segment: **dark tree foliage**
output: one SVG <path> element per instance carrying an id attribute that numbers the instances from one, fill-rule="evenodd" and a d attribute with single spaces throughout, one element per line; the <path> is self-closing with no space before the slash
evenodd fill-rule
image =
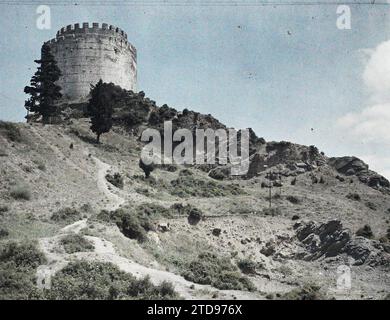
<path id="1" fill-rule="evenodd" d="M 141 158 L 139 162 L 139 167 L 144 171 L 145 175 L 146 179 L 147 178 L 151 175 L 150 174 L 154 169 L 154 165 L 153 163 L 148 165 L 143 162 Z"/>
<path id="2" fill-rule="evenodd" d="M 41 59 L 34 62 L 39 65 L 36 72 L 30 81 L 30 86 L 26 86 L 23 91 L 31 97 L 25 101 L 25 107 L 29 113 L 36 113 L 42 116 L 42 121 L 47 123 L 50 118 L 58 113 L 58 109 L 55 102 L 62 97 L 61 91 L 61 87 L 54 83 L 60 79 L 61 72 L 53 55 L 52 54 L 49 46 L 45 44 L 42 46 L 41 53 Z"/>
<path id="3" fill-rule="evenodd" d="M 97 143 L 99 143 L 101 134 L 109 132 L 113 124 L 113 107 L 115 104 L 117 97 L 117 93 L 115 85 L 111 83 L 104 83 L 101 79 L 96 85 L 91 87 L 91 97 L 87 109 L 88 114 L 91 119 L 91 125 L 90 129 L 97 135 Z"/>

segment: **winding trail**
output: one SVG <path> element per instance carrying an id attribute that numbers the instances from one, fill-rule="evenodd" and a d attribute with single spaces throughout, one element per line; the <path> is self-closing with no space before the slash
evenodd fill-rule
<path id="1" fill-rule="evenodd" d="M 114 193 L 109 189 L 115 186 L 109 187 L 106 178 L 106 176 L 111 168 L 109 164 L 103 162 L 99 159 L 93 156 L 92 157 L 97 167 L 97 185 L 100 191 L 109 199 L 110 203 L 106 205 L 106 210 L 112 211 L 116 210 L 125 203 L 125 199 Z"/>
<path id="2" fill-rule="evenodd" d="M 106 262 L 111 262 L 123 271 L 130 273 L 138 278 L 149 276 L 152 283 L 157 285 L 164 281 L 171 282 L 180 296 L 186 299 L 197 299 L 196 291 L 202 290 L 210 292 L 219 292 L 219 298 L 225 298 L 230 299 L 234 296 L 239 299 L 248 299 L 253 298 L 253 293 L 231 290 L 219 290 L 208 285 L 199 285 L 186 280 L 181 276 L 167 271 L 150 268 L 123 257 L 118 254 L 113 244 L 107 240 L 91 236 L 84 236 L 94 244 L 94 252 L 80 252 L 72 254 L 67 254 L 63 249 L 60 242 L 63 237 L 68 234 L 77 234 L 83 229 L 87 227 L 87 219 L 83 219 L 67 226 L 61 229 L 56 236 L 39 239 L 39 246 L 47 258 L 48 263 L 37 268 L 37 278 L 51 278 L 71 261 L 82 259 L 92 260 Z M 111 168 L 109 164 L 105 163 L 94 156 L 91 156 L 96 165 L 97 171 L 97 185 L 99 189 L 110 202 L 104 206 L 106 210 L 115 210 L 125 203 L 125 199 L 112 191 L 115 187 L 109 185 L 105 177 Z M 86 149 L 84 154 L 89 155 L 88 149 Z"/>

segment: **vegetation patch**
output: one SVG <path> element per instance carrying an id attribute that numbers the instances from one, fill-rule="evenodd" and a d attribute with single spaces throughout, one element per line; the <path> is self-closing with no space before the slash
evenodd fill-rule
<path id="1" fill-rule="evenodd" d="M 0 134 L 8 140 L 14 142 L 22 142 L 22 136 L 20 130 L 17 126 L 16 124 L 10 122 L 0 121 Z"/>
<path id="2" fill-rule="evenodd" d="M 135 299 L 145 300 L 164 299 L 177 299 L 178 295 L 171 284 L 167 282 L 163 282 L 157 286 L 153 285 L 148 278 L 138 280 L 133 276 L 120 270 L 114 265 L 110 263 L 81 261 L 77 261 L 69 264 L 52 278 L 52 285 L 50 290 L 46 292 L 47 299 L 64 300 L 112 300 Z"/>
<path id="3" fill-rule="evenodd" d="M 358 201 L 362 200 L 361 199 L 360 195 L 356 193 L 348 193 L 346 197 L 351 200 Z"/>
<path id="4" fill-rule="evenodd" d="M 325 299 L 324 295 L 321 293 L 320 286 L 318 286 L 314 284 L 305 284 L 305 285 L 299 288 L 294 289 L 287 293 L 282 296 L 283 301 L 284 300 L 321 300 Z"/>
<path id="5" fill-rule="evenodd" d="M 287 199 L 290 203 L 295 204 L 300 204 L 301 202 L 301 201 L 298 197 L 290 195 L 286 197 L 286 201 Z"/>
<path id="6" fill-rule="evenodd" d="M 73 208 L 66 207 L 61 209 L 56 212 L 51 216 L 51 220 L 52 220 L 59 223 L 66 223 L 66 224 L 75 222 L 79 220 L 81 220 L 82 216 L 80 212 L 77 210 Z"/>
<path id="7" fill-rule="evenodd" d="M 77 234 L 70 234 L 65 236 L 65 237 L 61 239 L 61 243 L 64 248 L 66 253 L 70 254 L 78 252 L 82 252 L 93 251 L 94 247 L 93 243 L 82 236 Z"/>
<path id="8" fill-rule="evenodd" d="M 9 211 L 9 207 L 5 205 L 0 205 L 0 215 L 4 213 Z"/>
<path id="9" fill-rule="evenodd" d="M 365 225 L 356 232 L 356 236 L 361 236 L 366 238 L 371 239 L 375 236 L 374 235 L 370 226 L 369 225 Z"/>
<path id="10" fill-rule="evenodd" d="M 13 187 L 10 192 L 11 197 L 15 199 L 16 200 L 30 200 L 31 198 L 31 192 L 27 185 L 17 185 Z"/>
<path id="11" fill-rule="evenodd" d="M 116 187 L 120 189 L 123 189 L 124 185 L 123 177 L 118 173 L 112 174 L 114 175 L 107 174 L 106 177 L 105 177 L 107 181 Z"/>
<path id="12" fill-rule="evenodd" d="M 196 259 L 188 263 L 186 269 L 183 273 L 184 278 L 190 281 L 201 284 L 210 285 L 223 290 L 246 290 L 253 291 L 256 289 L 249 279 L 241 275 L 237 267 L 231 263 L 230 259 L 218 256 L 215 254 L 208 252 L 200 253 Z"/>
<path id="13" fill-rule="evenodd" d="M 256 271 L 258 267 L 258 264 L 252 260 L 247 258 L 248 259 L 243 259 L 239 261 L 238 261 L 237 265 L 241 271 L 245 274 L 256 274 Z"/>
<path id="14" fill-rule="evenodd" d="M 37 289 L 35 276 L 37 267 L 47 262 L 42 252 L 37 249 L 35 243 L 31 243 L 27 244 L 23 243 L 19 244 L 15 242 L 11 242 L 0 247 L 0 300 L 17 299 L 42 299 L 41 292 Z"/>
<path id="15" fill-rule="evenodd" d="M 223 184 L 212 180 L 196 178 L 191 175 L 180 175 L 177 179 L 172 180 L 168 190 L 172 195 L 177 196 L 184 198 L 193 197 L 213 197 L 235 195 L 241 195 L 246 193 L 240 187 L 234 184 Z"/>
<path id="16" fill-rule="evenodd" d="M 135 208 L 129 206 L 110 212 L 103 209 L 97 216 L 97 220 L 116 224 L 122 233 L 127 237 L 131 239 L 135 239 L 142 243 L 147 240 L 147 231 L 156 231 L 156 223 L 158 219 L 165 218 L 171 218 L 177 215 L 189 215 L 194 211 L 199 210 L 189 205 L 184 206 L 181 204 L 177 203 L 168 208 L 163 207 L 159 205 L 151 203 L 147 203 L 139 205 Z"/>
<path id="17" fill-rule="evenodd" d="M 9 231 L 5 228 L 0 228 L 0 239 L 6 238 L 9 234 Z"/>

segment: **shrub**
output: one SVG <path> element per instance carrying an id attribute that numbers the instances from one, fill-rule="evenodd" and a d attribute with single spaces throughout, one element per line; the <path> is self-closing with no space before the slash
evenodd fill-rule
<path id="1" fill-rule="evenodd" d="M 170 172 L 176 172 L 178 169 L 176 165 L 170 164 L 163 164 L 158 167 L 162 170 L 164 170 Z"/>
<path id="2" fill-rule="evenodd" d="M 71 254 L 77 252 L 93 251 L 94 249 L 94 245 L 88 240 L 84 237 L 80 235 L 76 234 L 69 234 L 62 239 L 61 242 L 64 248 L 66 253 Z"/>
<path id="3" fill-rule="evenodd" d="M 11 242 L 2 247 L 0 253 L 0 263 L 13 263 L 18 268 L 26 268 L 31 269 L 36 268 L 40 265 L 46 262 L 46 260 L 43 253 L 39 251 L 34 243 L 24 244 L 25 243 L 19 244 L 15 242 Z"/>
<path id="4" fill-rule="evenodd" d="M 349 193 L 346 197 L 351 200 L 358 201 L 362 200 L 361 199 L 360 195 L 356 193 Z"/>
<path id="5" fill-rule="evenodd" d="M 152 164 L 145 164 L 141 158 L 139 162 L 139 167 L 143 170 L 146 178 L 149 178 L 151 172 L 154 171 L 155 166 L 154 166 L 153 162 Z"/>
<path id="6" fill-rule="evenodd" d="M 257 264 L 253 261 L 249 259 L 243 259 L 239 261 L 238 262 L 237 264 L 239 268 L 244 274 L 256 274 L 256 272 Z"/>
<path id="7" fill-rule="evenodd" d="M 291 268 L 285 265 L 281 265 L 277 270 L 285 276 L 289 276 L 293 273 Z"/>
<path id="8" fill-rule="evenodd" d="M 4 213 L 8 211 L 9 211 L 9 207 L 5 205 L 1 205 L 0 208 L 0 214 Z"/>
<path id="9" fill-rule="evenodd" d="M 35 270 L 29 270 L 18 268 L 12 263 L 0 263 L 0 300 L 24 300 L 39 299 L 43 298 L 42 294 L 36 285 L 35 274 Z"/>
<path id="10" fill-rule="evenodd" d="M 191 209 L 188 216 L 188 220 L 189 224 L 194 225 L 198 224 L 203 217 L 203 215 L 202 211 L 196 208 L 192 208 L 194 209 Z"/>
<path id="11" fill-rule="evenodd" d="M 107 174 L 105 178 L 106 178 L 107 181 L 116 187 L 120 189 L 123 189 L 124 185 L 123 178 L 119 173 L 115 173 L 114 175 Z"/>
<path id="12" fill-rule="evenodd" d="M 212 180 L 196 178 L 190 175 L 188 176 L 179 176 L 179 178 L 175 179 L 170 182 L 170 186 L 168 186 L 168 191 L 173 195 L 178 196 L 183 198 L 190 197 L 211 197 L 224 196 L 245 194 L 244 190 L 242 190 L 239 186 L 232 184 L 223 184 Z"/>
<path id="13" fill-rule="evenodd" d="M 66 300 L 103 300 L 126 299 L 142 299 L 146 300 L 161 299 L 177 299 L 178 297 L 171 284 L 164 282 L 157 286 L 153 285 L 148 278 L 138 280 L 133 276 L 120 270 L 114 265 L 110 263 L 98 262 L 88 262 L 83 260 L 70 263 L 52 278 L 52 285 L 50 290 L 46 292 L 47 299 Z"/>
<path id="14" fill-rule="evenodd" d="M 251 291 L 255 289 L 252 283 L 246 278 L 239 273 L 237 267 L 231 263 L 230 259 L 218 257 L 217 255 L 209 252 L 199 253 L 198 258 L 188 263 L 186 269 L 183 273 L 184 278 L 195 283 L 211 285 L 222 290 L 249 290 Z"/>
<path id="15" fill-rule="evenodd" d="M 373 233 L 370 226 L 369 225 L 365 225 L 356 232 L 356 236 L 361 236 L 370 239 L 374 237 Z"/>
<path id="16" fill-rule="evenodd" d="M 31 193 L 28 187 L 24 185 L 18 185 L 12 188 L 10 193 L 11 197 L 12 197 L 17 200 L 30 200 L 31 198 Z"/>
<path id="17" fill-rule="evenodd" d="M 141 224 L 140 220 L 135 216 L 128 214 L 123 214 L 120 220 L 117 224 L 121 232 L 127 237 L 131 239 L 135 239 L 139 241 L 139 242 L 143 242 L 147 239 L 146 230 Z"/>
<path id="18" fill-rule="evenodd" d="M 82 218 L 81 213 L 77 210 L 73 208 L 66 207 L 61 209 L 56 212 L 51 216 L 51 220 L 61 223 L 70 223 L 75 222 L 81 219 Z"/>
<path id="19" fill-rule="evenodd" d="M 0 228 L 0 239 L 7 237 L 9 234 L 8 230 L 4 228 Z"/>
<path id="20" fill-rule="evenodd" d="M 140 217 L 137 211 L 133 209 L 129 208 L 122 208 L 113 212 L 109 212 L 104 210 L 100 212 L 97 218 L 103 221 L 115 223 L 123 234 L 130 239 L 134 239 L 140 242 L 144 242 L 147 238 L 146 232 L 152 228 L 150 218 L 146 217 Z"/>
<path id="21" fill-rule="evenodd" d="M 0 121 L 0 135 L 2 135 L 9 140 L 13 142 L 21 142 L 22 140 L 22 136 L 20 130 L 15 123 Z"/>
<path id="22" fill-rule="evenodd" d="M 192 176 L 193 174 L 191 170 L 187 169 L 184 169 L 180 171 L 179 174 L 180 177 L 188 176 Z"/>
<path id="23" fill-rule="evenodd" d="M 305 284 L 303 287 L 294 289 L 287 293 L 282 296 L 282 299 L 287 300 L 320 300 L 324 299 L 324 297 L 320 290 L 320 287 L 316 285 L 312 284 Z"/>
<path id="24" fill-rule="evenodd" d="M 286 198 L 290 203 L 295 204 L 300 204 L 301 202 L 301 201 L 298 197 L 294 196 L 290 196 L 292 195 L 286 197 Z"/>

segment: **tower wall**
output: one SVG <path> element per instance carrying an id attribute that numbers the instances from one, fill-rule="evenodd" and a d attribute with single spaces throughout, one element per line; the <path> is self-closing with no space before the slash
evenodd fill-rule
<path id="1" fill-rule="evenodd" d="M 111 82 L 122 87 L 124 89 L 135 91 L 137 74 L 136 63 L 136 48 L 128 42 L 126 33 L 122 30 L 111 25 L 94 23 L 90 26 L 87 22 L 81 25 L 77 24 L 68 26 L 58 31 L 55 39 L 46 42 L 50 47 L 53 54 L 62 73 L 62 75 L 58 82 L 62 89 L 63 98 L 73 102 L 86 100 L 92 85 L 94 85 L 101 79 L 105 82 Z"/>

